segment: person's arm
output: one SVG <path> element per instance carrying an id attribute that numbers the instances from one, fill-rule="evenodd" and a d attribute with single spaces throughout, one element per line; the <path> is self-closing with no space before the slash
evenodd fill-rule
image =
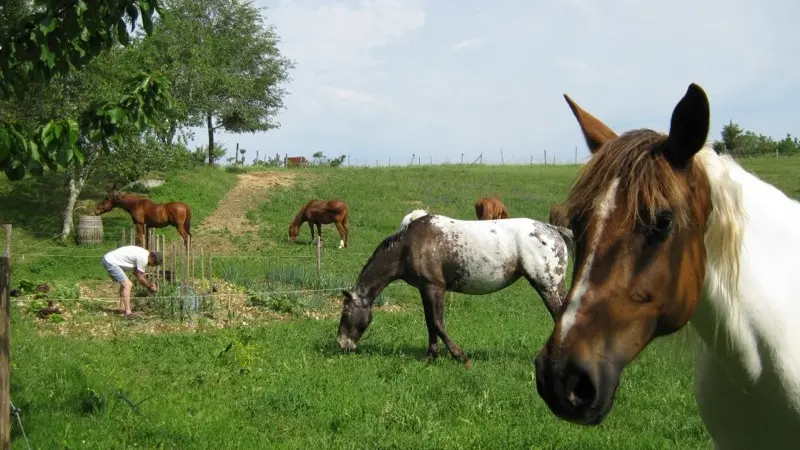
<path id="1" fill-rule="evenodd" d="M 144 273 L 138 270 L 139 269 L 134 269 L 134 274 L 137 279 L 140 283 L 142 285 L 146 287 L 150 290 L 154 292 L 156 292 L 157 288 L 158 287 L 154 284 L 149 283 L 147 279 L 145 278 Z"/>

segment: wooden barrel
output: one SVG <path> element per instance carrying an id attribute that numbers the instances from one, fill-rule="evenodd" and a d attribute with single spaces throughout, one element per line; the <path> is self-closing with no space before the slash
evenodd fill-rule
<path id="1" fill-rule="evenodd" d="M 97 216 L 81 215 L 79 219 L 76 231 L 76 240 L 78 245 L 84 245 L 101 244 L 103 241 L 103 229 L 101 216 Z"/>

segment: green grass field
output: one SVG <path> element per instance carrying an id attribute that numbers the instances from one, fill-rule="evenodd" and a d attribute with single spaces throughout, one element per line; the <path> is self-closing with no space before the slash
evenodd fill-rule
<path id="1" fill-rule="evenodd" d="M 711 448 L 710 440 L 699 419 L 692 391 L 692 334 L 686 330 L 652 344 L 623 374 L 615 408 L 601 427 L 585 428 L 556 420 L 536 393 L 532 361 L 553 326 L 540 299 L 523 280 L 503 291 L 488 296 L 447 295 L 446 328 L 474 361 L 469 371 L 452 359 L 443 347 L 438 362 L 424 363 L 427 335 L 418 293 L 400 282 L 388 287 L 357 353 L 342 354 L 335 342 L 339 303 L 335 292 L 290 295 L 263 294 L 247 308 L 275 313 L 250 320 L 238 315 L 221 327 L 196 325 L 179 332 L 142 332 L 142 326 L 102 312 L 87 299 L 62 304 L 71 311 L 58 321 L 103 323 L 110 331 L 101 337 L 80 333 L 36 317 L 20 303 L 12 306 L 11 395 L 33 448 L 534 448 L 589 449 Z M 578 166 L 426 166 L 409 168 L 297 170 L 294 185 L 257 191 L 261 199 L 245 213 L 263 246 L 256 252 L 217 256 L 214 263 L 217 279 L 251 294 L 270 290 L 350 287 L 374 247 L 397 228 L 404 214 L 418 207 L 459 218 L 474 218 L 474 200 L 483 194 L 500 194 L 512 215 L 546 220 L 551 205 L 562 200 Z M 111 284 L 96 256 L 118 244 L 120 228 L 131 226 L 123 212 L 113 212 L 104 221 L 107 239 L 101 249 L 59 245 L 49 239 L 58 233 L 63 186 L 58 176 L 14 184 L 0 181 L 0 217 L 14 219 L 13 286 L 23 279 L 68 288 L 77 283 Z M 326 226 L 321 280 L 316 278 L 307 224 L 302 227 L 298 245 L 287 242 L 287 226 L 297 209 L 311 197 L 344 199 L 351 206 L 350 249 L 337 250 L 338 236 L 333 226 Z M 200 169 L 168 178 L 167 183 L 150 193 L 156 200 L 187 200 L 195 210 L 194 228 L 219 205 L 236 182 L 236 175 L 221 170 Z M 745 160 L 744 165 L 794 198 L 800 195 L 800 159 Z M 12 448 L 25 448 L 17 421 L 12 428 Z M 208 317 L 225 314 L 222 305 Z M 180 321 L 160 318 L 161 324 Z"/>

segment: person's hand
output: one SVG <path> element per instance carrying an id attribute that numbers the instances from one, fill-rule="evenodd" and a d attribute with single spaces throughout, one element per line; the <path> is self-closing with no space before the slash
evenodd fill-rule
<path id="1" fill-rule="evenodd" d="M 158 291 L 158 286 L 156 284 L 152 284 L 149 286 L 149 290 L 154 293 Z"/>

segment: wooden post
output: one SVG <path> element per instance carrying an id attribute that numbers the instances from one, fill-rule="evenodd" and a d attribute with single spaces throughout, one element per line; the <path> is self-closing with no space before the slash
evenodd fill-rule
<path id="1" fill-rule="evenodd" d="M 504 160 L 503 151 L 501 147 L 500 151 L 501 157 L 501 165 L 504 165 Z"/>
<path id="2" fill-rule="evenodd" d="M 131 228 L 130 239 L 130 245 L 135 245 L 135 237 L 136 239 L 135 227 L 133 227 Z"/>
<path id="3" fill-rule="evenodd" d="M 316 257 L 316 268 L 318 277 L 321 281 L 321 253 L 322 245 L 321 240 L 319 236 L 317 236 Z"/>
<path id="4" fill-rule="evenodd" d="M 174 285 L 178 277 L 176 272 L 177 268 L 177 254 L 176 256 L 174 241 L 170 246 L 170 254 L 171 272 L 172 284 Z"/>
<path id="5" fill-rule="evenodd" d="M 127 238 L 125 228 L 124 228 L 122 229 L 121 230 L 121 246 L 125 246 L 127 241 Z"/>
<path id="6" fill-rule="evenodd" d="M 204 288 L 205 286 L 205 282 L 204 261 L 204 251 L 202 247 L 200 249 L 201 257 L 201 261 L 200 259 L 201 265 L 201 287 Z"/>
<path id="7" fill-rule="evenodd" d="M 547 153 L 545 149 L 544 151 L 544 163 L 546 166 L 547 162 Z"/>
<path id="8" fill-rule="evenodd" d="M 5 235 L 5 248 L 0 260 L 0 443 L 3 449 L 8 449 L 10 444 L 10 375 L 9 371 L 10 355 L 10 301 L 9 297 L 10 283 L 11 224 L 2 224 Z"/>

